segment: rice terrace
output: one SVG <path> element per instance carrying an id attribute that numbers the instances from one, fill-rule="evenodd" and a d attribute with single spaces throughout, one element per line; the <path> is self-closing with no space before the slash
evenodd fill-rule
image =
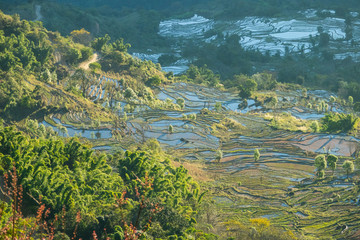
<path id="1" fill-rule="evenodd" d="M 360 239 L 360 84 L 359 80 L 360 4 L 352 0 L 341 4 L 329 0 L 296 2 L 289 0 L 230 0 L 225 3 L 218 0 L 179 1 L 173 0 L 149 1 L 56 1 L 0 1 L 0 140 L 0 239 L 122 239 L 126 240 L 145 239 L 265 239 Z"/>

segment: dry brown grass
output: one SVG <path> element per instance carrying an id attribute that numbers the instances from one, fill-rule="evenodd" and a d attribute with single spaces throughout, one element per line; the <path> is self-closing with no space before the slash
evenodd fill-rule
<path id="1" fill-rule="evenodd" d="M 210 173 L 204 170 L 204 166 L 202 164 L 196 163 L 182 162 L 184 163 L 177 162 L 173 162 L 173 165 L 176 167 L 180 167 L 181 165 L 188 170 L 188 172 L 195 180 L 203 182 L 214 181 L 215 178 L 214 177 L 215 174 Z"/>
<path id="2" fill-rule="evenodd" d="M 293 163 L 295 164 L 289 163 L 264 163 L 269 167 L 275 168 L 277 169 L 281 168 L 282 169 L 287 169 L 300 170 L 308 172 L 313 172 L 314 170 L 314 166 L 305 165 L 299 164 Z"/>

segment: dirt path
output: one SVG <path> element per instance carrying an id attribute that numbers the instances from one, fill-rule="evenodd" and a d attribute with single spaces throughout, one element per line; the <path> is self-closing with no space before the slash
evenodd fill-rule
<path id="1" fill-rule="evenodd" d="M 89 69 L 89 65 L 92 63 L 97 62 L 99 59 L 99 55 L 96 53 L 94 53 L 92 57 L 87 61 L 83 62 L 79 64 L 79 68 L 81 68 L 85 70 Z"/>

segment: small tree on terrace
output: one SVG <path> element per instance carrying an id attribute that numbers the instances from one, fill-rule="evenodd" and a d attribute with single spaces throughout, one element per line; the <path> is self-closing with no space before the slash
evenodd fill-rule
<path id="1" fill-rule="evenodd" d="M 260 153 L 258 149 L 255 149 L 254 152 L 254 159 L 256 163 L 258 161 L 260 157 Z"/>
<path id="2" fill-rule="evenodd" d="M 223 151 L 219 149 L 218 151 L 217 149 L 216 158 L 215 159 L 217 163 L 219 163 L 223 157 Z"/>
<path id="3" fill-rule="evenodd" d="M 348 175 L 354 171 L 354 163 L 352 161 L 348 160 L 346 160 L 343 164 L 342 166 L 344 170 L 345 170 L 347 174 L 347 178 L 350 176 Z"/>
<path id="4" fill-rule="evenodd" d="M 216 112 L 220 112 L 222 110 L 222 106 L 220 102 L 216 102 L 215 106 L 214 107 L 216 111 Z"/>
<path id="5" fill-rule="evenodd" d="M 318 132 L 319 132 L 320 128 L 319 124 L 317 120 L 315 120 L 311 123 L 310 127 L 315 133 Z"/>
<path id="6" fill-rule="evenodd" d="M 323 178 L 325 175 L 325 171 L 323 170 L 325 170 L 327 166 L 327 162 L 325 156 L 323 155 L 319 155 L 315 157 L 315 166 L 317 170 L 317 173 L 316 174 L 318 178 Z"/>
<path id="7" fill-rule="evenodd" d="M 174 131 L 174 129 L 172 125 L 170 124 L 168 128 L 169 133 L 172 134 Z"/>
<path id="8" fill-rule="evenodd" d="M 332 171 L 332 175 L 334 175 L 334 172 L 337 166 L 338 157 L 332 154 L 330 154 L 327 158 L 327 162 L 329 167 Z"/>
<path id="9" fill-rule="evenodd" d="M 354 162 L 354 164 L 358 171 L 360 168 L 360 157 L 357 157 Z"/>
<path id="10" fill-rule="evenodd" d="M 180 107 L 182 110 L 185 106 L 185 100 L 182 98 L 178 98 L 176 101 L 176 102 Z"/>
<path id="11" fill-rule="evenodd" d="M 234 76 L 236 82 L 238 82 L 239 96 L 242 98 L 248 98 L 253 94 L 251 93 L 257 89 L 257 84 L 255 80 L 244 75 L 237 75 L 239 76 Z"/>
<path id="12" fill-rule="evenodd" d="M 83 97 L 87 98 L 86 93 L 91 86 L 96 83 L 96 76 L 92 75 L 88 75 L 83 69 L 78 69 L 71 78 L 72 81 L 76 83 L 76 85 L 79 85 L 82 91 Z"/>

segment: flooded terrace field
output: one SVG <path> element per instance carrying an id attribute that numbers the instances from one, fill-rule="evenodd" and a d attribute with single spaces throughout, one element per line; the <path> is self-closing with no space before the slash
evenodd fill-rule
<path id="1" fill-rule="evenodd" d="M 334 225 L 343 221 L 349 224 L 360 224 L 360 220 L 353 216 L 345 216 L 341 211 L 356 208 L 358 200 L 352 198 L 354 189 L 352 182 L 348 182 L 341 167 L 335 170 L 334 178 L 327 182 L 320 184 L 315 177 L 314 157 L 320 153 L 331 153 L 341 157 L 352 157 L 360 140 L 350 136 L 339 134 L 325 134 L 279 130 L 270 126 L 270 121 L 263 117 L 264 113 L 284 112 L 307 121 L 319 120 L 325 114 L 303 106 L 299 103 L 305 99 L 300 91 L 276 92 L 279 103 L 276 109 L 271 109 L 253 99 L 248 99 L 246 104 L 234 93 L 186 83 L 176 83 L 159 89 L 157 97 L 161 100 L 175 102 L 179 98 L 183 98 L 186 102 L 183 110 L 152 109 L 147 106 L 136 106 L 140 109 L 130 114 L 126 122 L 129 135 L 120 142 L 114 138 L 111 124 L 102 124 L 97 130 L 93 125 L 83 128 L 75 122 L 88 121 L 84 116 L 53 116 L 42 123 L 47 126 L 51 126 L 61 135 L 80 136 L 98 144 L 94 149 L 104 151 L 110 151 L 116 146 L 126 150 L 134 142 L 141 143 L 153 138 L 181 164 L 185 163 L 190 167 L 194 164 L 200 165 L 208 180 L 204 184 L 213 194 L 215 202 L 225 216 L 240 215 L 247 218 L 262 217 L 271 219 L 272 224 L 297 224 L 307 235 L 331 230 L 337 235 Z M 331 93 L 324 91 L 308 91 L 306 99 L 322 98 L 329 104 Z M 317 229 L 318 219 L 325 221 L 329 218 L 338 219 L 326 228 Z M 333 104 L 332 110 L 346 113 L 346 108 Z M 254 160 L 254 149 L 259 149 L 260 155 L 259 161 Z M 221 103 L 221 109 L 215 109 L 215 103 Z M 120 116 L 124 115 L 124 108 L 121 109 Z M 202 112 L 203 108 L 208 108 L 209 112 Z M 219 151 L 223 152 L 219 160 Z M 65 134 L 63 128 L 68 129 Z M 329 177 L 331 172 L 327 171 Z"/>
<path id="2" fill-rule="evenodd" d="M 165 71 L 173 71 L 176 75 L 187 70 L 189 65 L 193 59 L 184 58 L 182 52 L 187 41 L 192 41 L 199 46 L 204 43 L 208 43 L 221 44 L 224 40 L 224 36 L 234 35 L 238 35 L 240 39 L 239 42 L 244 49 L 260 51 L 261 53 L 273 55 L 277 54 L 284 56 L 286 52 L 295 52 L 310 53 L 312 48 L 312 39 L 316 37 L 321 32 L 328 33 L 330 40 L 330 48 L 334 53 L 334 59 L 342 60 L 350 56 L 355 61 L 360 61 L 360 53 L 347 38 L 346 31 L 346 22 L 344 18 L 335 17 L 335 11 L 331 10 L 318 11 L 313 9 L 308 10 L 299 12 L 291 18 L 271 18 L 254 16 L 250 16 L 235 20 L 225 20 L 209 19 L 196 14 L 191 17 L 183 19 L 168 19 L 160 22 L 158 34 L 166 39 L 174 42 L 173 46 L 166 52 L 156 53 L 152 51 L 147 53 L 133 53 L 133 55 L 142 59 L 158 62 L 159 57 L 163 55 L 174 55 L 178 60 L 168 66 L 163 66 Z M 349 16 L 352 16 L 353 42 L 358 42 L 360 39 L 360 24 L 359 13 L 355 12 L 348 12 Z"/>

